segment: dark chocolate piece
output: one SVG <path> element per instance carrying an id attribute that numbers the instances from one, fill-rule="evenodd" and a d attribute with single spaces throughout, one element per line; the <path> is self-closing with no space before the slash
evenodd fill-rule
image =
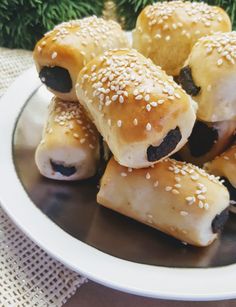
<path id="1" fill-rule="evenodd" d="M 69 93 L 72 88 L 72 81 L 69 73 L 68 70 L 62 67 L 56 66 L 52 67 L 48 67 L 44 66 L 41 70 L 39 74 L 40 79 L 45 85 L 53 90 L 63 93 Z"/>
<path id="2" fill-rule="evenodd" d="M 185 66 L 187 67 L 182 68 L 180 72 L 179 78 L 179 83 L 187 93 L 188 94 L 192 96 L 197 96 L 201 89 L 201 87 L 196 86 L 192 77 L 191 69 L 189 66 Z"/>
<path id="3" fill-rule="evenodd" d="M 190 152 L 193 157 L 199 157 L 204 155 L 210 151 L 218 140 L 219 136 L 218 134 L 218 130 L 213 127 L 209 126 L 205 123 L 200 121 L 196 121 L 196 122 L 193 129 L 188 141 L 188 144 Z"/>
<path id="4" fill-rule="evenodd" d="M 61 174 L 64 176 L 68 177 L 76 173 L 76 168 L 73 166 L 65 166 L 61 164 L 55 162 L 51 160 L 50 161 L 51 165 L 53 170 L 56 172 L 60 173 Z"/>
<path id="5" fill-rule="evenodd" d="M 213 233 L 220 233 L 223 229 L 225 224 L 228 219 L 229 213 L 229 208 L 226 208 L 226 209 L 222 211 L 219 215 L 216 215 L 216 216 L 212 222 L 212 229 Z"/>
<path id="6" fill-rule="evenodd" d="M 177 145 L 180 141 L 182 137 L 179 127 L 177 127 L 174 129 L 169 131 L 167 135 L 165 137 L 163 141 L 159 146 L 155 146 L 151 145 L 147 148 L 147 158 L 149 162 L 152 162 L 157 161 L 164 157 L 170 153 L 175 149 Z"/>

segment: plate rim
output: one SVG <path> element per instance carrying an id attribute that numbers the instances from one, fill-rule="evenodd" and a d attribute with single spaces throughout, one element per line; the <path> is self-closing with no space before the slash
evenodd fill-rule
<path id="1" fill-rule="evenodd" d="M 176 300 L 196 300 L 201 301 L 231 299 L 236 298 L 236 288 L 234 284 L 236 273 L 236 264 L 214 268 L 170 268 L 137 263 L 121 259 L 103 252 L 73 237 L 64 231 L 39 210 L 29 198 L 20 181 L 16 172 L 12 154 L 12 146 L 15 126 L 22 109 L 30 96 L 41 84 L 34 67 L 26 71 L 19 77 L 15 81 L 0 100 L 0 140 L 4 140 L 4 146 L 0 146 L 0 166 L 1 172 L 4 176 L 4 184 L 0 184 L 0 205 L 9 216 L 22 231 L 33 241 L 52 256 L 70 268 L 94 281 L 118 290 L 147 297 Z"/>

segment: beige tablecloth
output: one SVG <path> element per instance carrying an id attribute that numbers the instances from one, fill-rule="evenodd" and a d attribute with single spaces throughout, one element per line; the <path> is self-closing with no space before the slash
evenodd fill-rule
<path id="1" fill-rule="evenodd" d="M 63 265 L 52 258 L 29 239 L 14 225 L 0 207 L 0 307 L 20 307 L 33 306 L 43 307 L 47 306 L 54 307 L 62 306 L 75 292 L 80 285 L 85 282 L 85 278 L 81 277 L 76 273 L 68 269 Z M 33 64 L 32 53 L 28 51 L 20 50 L 11 50 L 4 48 L 0 48 L 0 70 L 1 74 L 0 83 L 0 98 L 16 77 Z M 4 145 L 0 143 L 0 146 Z"/>

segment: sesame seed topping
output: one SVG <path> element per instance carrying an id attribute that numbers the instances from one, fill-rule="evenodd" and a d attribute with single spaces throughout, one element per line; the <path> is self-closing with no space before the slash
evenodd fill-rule
<path id="1" fill-rule="evenodd" d="M 57 56 L 57 52 L 53 52 L 51 56 L 52 59 L 55 59 Z"/>
<path id="2" fill-rule="evenodd" d="M 172 193 L 176 195 L 181 193 L 176 189 L 172 189 Z"/>
<path id="3" fill-rule="evenodd" d="M 217 61 L 217 65 L 220 66 L 223 64 L 223 61 L 224 60 L 220 59 Z"/>
<path id="4" fill-rule="evenodd" d="M 158 103 L 157 105 L 157 102 L 150 102 L 150 105 L 153 107 L 157 107 Z"/>
<path id="5" fill-rule="evenodd" d="M 136 118 L 133 120 L 133 123 L 136 127 L 138 124 L 138 120 Z"/>
<path id="6" fill-rule="evenodd" d="M 147 131 L 151 131 L 152 127 L 150 123 L 147 123 L 146 128 Z"/>
<path id="7" fill-rule="evenodd" d="M 146 105 L 146 109 L 149 113 L 151 110 L 151 105 L 149 104 Z"/>
<path id="8" fill-rule="evenodd" d="M 117 121 L 117 126 L 120 127 L 122 126 L 122 121 L 120 120 Z"/>
<path id="9" fill-rule="evenodd" d="M 79 134 L 77 133 L 73 133 L 73 135 L 77 140 L 79 138 Z"/>
<path id="10" fill-rule="evenodd" d="M 128 176 L 127 175 L 127 173 L 123 172 L 121 172 L 121 176 L 124 177 Z"/>
<path id="11" fill-rule="evenodd" d="M 146 179 L 150 179 L 151 177 L 150 173 L 148 173 L 150 172 L 146 173 Z"/>
<path id="12" fill-rule="evenodd" d="M 188 212 L 184 211 L 180 211 L 180 215 L 183 216 L 188 216 L 190 214 Z"/>
<path id="13" fill-rule="evenodd" d="M 167 192 L 171 191 L 172 189 L 172 187 L 170 186 L 166 186 L 165 189 Z"/>
<path id="14" fill-rule="evenodd" d="M 96 62 L 96 70 L 89 74 L 87 74 L 86 81 L 84 84 L 81 77 L 79 84 L 85 94 L 85 85 L 89 82 L 91 85 L 93 92 L 93 106 L 95 103 L 101 115 L 105 116 L 106 119 L 110 117 L 111 107 L 107 111 L 106 107 L 115 105 L 118 107 L 117 101 L 125 107 L 129 104 L 125 102 L 125 97 L 127 97 L 131 91 L 133 101 L 135 108 L 140 108 L 140 115 L 142 111 L 153 112 L 159 112 L 156 108 L 157 106 L 162 104 L 169 100 L 173 100 L 180 96 L 182 89 L 174 82 L 173 78 L 167 77 L 163 78 L 163 72 L 148 59 L 144 58 L 140 60 L 138 53 L 134 50 L 123 49 L 119 53 L 115 50 L 110 50 L 106 52 L 100 57 L 102 65 L 98 62 Z M 143 127 L 147 131 L 151 131 L 155 124 L 151 120 L 155 120 L 153 116 L 150 117 L 150 122 L 148 118 Z M 127 119 L 124 112 L 120 111 L 120 120 L 122 120 L 124 126 Z M 138 126 L 138 118 L 134 118 L 132 122 L 134 126 Z M 155 87 L 159 91 L 156 93 Z M 87 65 L 92 68 L 93 64 L 92 62 L 91 66 Z M 155 100 L 156 96 L 158 96 L 156 102 Z"/>
<path id="15" fill-rule="evenodd" d="M 181 184 L 175 184 L 174 186 L 177 188 L 181 188 Z"/>
<path id="16" fill-rule="evenodd" d="M 201 201 L 200 200 L 198 204 L 199 208 L 203 209 L 202 208 L 204 207 L 204 203 Z"/>
<path id="17" fill-rule="evenodd" d="M 192 205 L 195 201 L 196 200 L 194 196 L 188 196 L 190 197 L 186 197 L 186 200 L 189 205 Z"/>
<path id="18" fill-rule="evenodd" d="M 196 197 L 200 200 L 205 200 L 207 198 L 205 196 L 200 194 L 201 195 L 199 195 Z"/>
<path id="19" fill-rule="evenodd" d="M 210 204 L 206 203 L 205 202 L 204 207 L 207 211 L 209 209 L 209 205 Z"/>
<path id="20" fill-rule="evenodd" d="M 153 187 L 158 187 L 159 183 L 159 181 L 155 181 L 153 185 L 155 186 Z"/>

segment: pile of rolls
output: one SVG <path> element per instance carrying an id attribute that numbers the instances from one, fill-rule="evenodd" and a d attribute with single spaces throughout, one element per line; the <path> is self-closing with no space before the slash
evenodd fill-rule
<path id="1" fill-rule="evenodd" d="M 40 40 L 35 47 L 34 58 L 40 79 L 55 96 L 51 101 L 41 141 L 36 150 L 35 159 L 37 167 L 42 175 L 55 180 L 82 180 L 95 175 L 108 147 L 112 156 L 108 162 L 100 183 L 97 202 L 102 205 L 166 233 L 186 243 L 197 246 L 207 246 L 216 239 L 227 221 L 230 201 L 229 193 L 220 176 L 226 177 L 231 184 L 236 188 L 236 178 L 231 170 L 236 167 L 236 148 L 233 144 L 236 125 L 236 95 L 233 88 L 236 76 L 236 33 L 231 31 L 230 19 L 222 9 L 202 3 L 175 1 L 157 3 L 147 7 L 140 13 L 133 34 L 133 46 L 131 46 L 125 34 L 116 22 L 93 17 L 63 23 L 57 26 Z"/>

